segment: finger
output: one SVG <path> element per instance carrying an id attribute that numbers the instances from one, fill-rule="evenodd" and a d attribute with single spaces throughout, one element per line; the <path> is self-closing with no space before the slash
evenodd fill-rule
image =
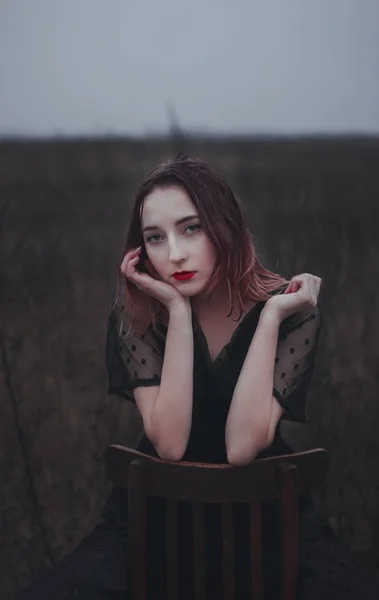
<path id="1" fill-rule="evenodd" d="M 297 281 L 293 279 L 290 283 L 285 293 L 296 293 L 300 288 L 300 283 Z"/>
<path id="2" fill-rule="evenodd" d="M 136 255 L 138 252 L 138 255 L 141 251 L 141 247 L 137 247 L 130 250 L 125 254 L 121 263 L 122 265 L 125 261 L 126 262 Z"/>
<path id="3" fill-rule="evenodd" d="M 314 307 L 316 305 L 317 301 L 317 292 L 316 283 L 315 281 L 312 277 L 309 281 L 309 295 L 308 300 L 310 307 Z"/>
<path id="4" fill-rule="evenodd" d="M 310 308 L 316 306 L 319 292 L 321 284 L 321 279 L 315 276 L 308 273 L 304 273 L 293 277 L 291 281 L 291 289 L 292 293 L 297 292 L 301 298 L 304 305 L 304 307 L 308 307 Z"/>
<path id="5" fill-rule="evenodd" d="M 298 284 L 299 289 L 302 285 L 309 285 L 311 281 L 313 278 L 313 276 L 307 273 L 303 273 L 296 276 L 292 279 Z"/>
<path id="6" fill-rule="evenodd" d="M 301 287 L 301 282 L 297 281 L 295 281 L 294 280 L 293 285 L 292 291 L 295 293 L 297 293 Z"/>
<path id="7" fill-rule="evenodd" d="M 314 277 L 311 277 L 309 280 L 309 287 L 312 298 L 313 298 L 317 297 L 316 288 L 316 282 Z"/>
<path id="8" fill-rule="evenodd" d="M 126 263 L 120 267 L 122 273 L 129 278 L 130 278 L 130 276 L 136 272 L 135 267 L 136 265 L 139 261 L 139 256 L 137 256 L 133 258 L 125 262 Z"/>
<path id="9" fill-rule="evenodd" d="M 123 259 L 120 266 L 120 270 L 123 272 L 125 272 L 130 258 L 129 254 L 126 254 Z"/>
<path id="10" fill-rule="evenodd" d="M 319 294 L 321 289 L 322 283 L 322 279 L 320 277 L 316 277 L 317 291 L 317 297 Z"/>
<path id="11" fill-rule="evenodd" d="M 289 294 L 293 292 L 293 282 L 290 282 L 286 289 L 284 293 L 287 294 Z"/>
<path id="12" fill-rule="evenodd" d="M 294 283 L 298 284 L 299 287 L 308 277 L 308 274 L 304 273 L 303 274 L 299 274 L 292 277 L 291 281 Z"/>
<path id="13" fill-rule="evenodd" d="M 313 279 L 313 290 L 315 303 L 317 303 L 318 297 L 320 292 L 321 284 L 322 283 L 320 278 L 315 276 Z"/>
<path id="14" fill-rule="evenodd" d="M 304 280 L 304 298 L 307 303 L 309 307 L 313 307 L 317 304 L 318 292 L 318 278 L 312 275 L 308 275 Z"/>
<path id="15" fill-rule="evenodd" d="M 129 259 L 136 255 L 136 254 L 141 252 L 141 247 L 137 247 L 132 249 L 125 253 L 124 260 L 127 259 Z"/>
<path id="16" fill-rule="evenodd" d="M 309 277 L 305 274 L 298 276 L 296 276 L 295 280 L 296 288 L 296 292 L 302 297 L 305 302 L 309 302 L 311 298 L 312 294 L 311 282 Z"/>
<path id="17" fill-rule="evenodd" d="M 129 280 L 140 290 L 144 292 L 150 293 L 152 289 L 153 281 L 154 281 L 150 276 L 145 273 L 142 273 L 138 271 L 134 270 L 134 272 L 130 275 Z"/>
<path id="18" fill-rule="evenodd" d="M 294 282 L 293 277 L 289 282 L 287 287 L 285 291 L 286 294 L 291 293 L 293 293 L 294 287 Z"/>
<path id="19" fill-rule="evenodd" d="M 318 282 L 319 278 L 317 277 L 312 275 L 308 275 L 306 279 L 307 279 L 309 285 L 309 289 L 311 290 L 312 295 L 317 295 L 318 286 Z"/>
<path id="20" fill-rule="evenodd" d="M 121 264 L 120 270 L 125 276 L 129 276 L 130 271 L 131 273 L 131 268 L 129 267 L 132 267 L 134 271 L 134 263 L 130 264 L 130 261 L 127 261 Z"/>
<path id="21" fill-rule="evenodd" d="M 125 273 L 126 270 L 128 265 L 132 260 L 139 259 L 140 253 L 140 249 L 136 249 L 127 253 L 123 259 L 121 264 L 120 266 L 120 270 Z"/>
<path id="22" fill-rule="evenodd" d="M 127 272 L 126 274 L 127 278 L 136 283 L 145 285 L 150 283 L 154 280 L 149 274 L 142 272 L 135 267 L 139 260 L 139 256 L 134 259 L 131 259 L 128 264 Z"/>
<path id="23" fill-rule="evenodd" d="M 287 286 L 284 291 L 284 294 L 290 293 L 292 282 L 289 282 Z"/>

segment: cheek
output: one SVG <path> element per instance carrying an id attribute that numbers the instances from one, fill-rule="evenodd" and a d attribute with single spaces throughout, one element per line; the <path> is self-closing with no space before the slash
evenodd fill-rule
<path id="1" fill-rule="evenodd" d="M 203 250 L 204 262 L 206 262 L 209 267 L 211 265 L 212 269 L 215 264 L 217 255 L 216 251 L 214 247 L 208 239 L 205 239 L 204 242 Z"/>
<path id="2" fill-rule="evenodd" d="M 163 267 L 162 260 L 159 256 L 159 253 L 150 248 L 148 251 L 146 248 L 146 255 L 153 268 L 158 274 L 158 275 L 162 277 L 163 275 Z"/>

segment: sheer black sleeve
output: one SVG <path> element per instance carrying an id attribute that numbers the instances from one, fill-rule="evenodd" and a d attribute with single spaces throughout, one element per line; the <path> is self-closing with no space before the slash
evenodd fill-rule
<path id="1" fill-rule="evenodd" d="M 273 394 L 285 411 L 284 418 L 289 420 L 306 423 L 306 399 L 308 388 L 314 368 L 315 358 L 319 335 L 321 327 L 321 315 L 320 308 L 316 307 L 310 311 L 298 313 L 285 320 L 280 327 L 274 374 L 274 387 Z"/>
<path id="2" fill-rule="evenodd" d="M 135 403 L 133 391 L 136 387 L 160 385 L 164 353 L 163 342 L 153 331 L 148 331 L 144 334 L 139 336 L 130 332 L 130 324 L 122 304 L 118 303 L 113 309 L 108 321 L 106 344 L 106 361 L 108 377 L 108 393 L 121 396 Z"/>

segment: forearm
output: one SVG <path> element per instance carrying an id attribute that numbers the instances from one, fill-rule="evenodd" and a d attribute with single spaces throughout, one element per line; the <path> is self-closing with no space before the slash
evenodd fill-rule
<path id="1" fill-rule="evenodd" d="M 160 387 L 153 407 L 151 419 L 151 426 L 153 442 L 160 456 L 169 460 L 180 460 L 185 452 L 188 442 L 192 420 L 193 390 L 193 360 L 194 350 L 191 311 L 190 305 L 183 302 L 172 307 L 169 312 L 169 319 Z"/>
<path id="2" fill-rule="evenodd" d="M 274 411 L 278 411 L 278 406 L 273 403 L 273 383 L 275 359 L 280 321 L 278 315 L 272 311 L 263 309 L 259 322 L 248 351 L 234 392 L 227 420 L 225 435 L 227 453 L 229 462 L 233 464 L 248 464 L 262 450 L 270 444 L 273 432 L 270 426 Z"/>

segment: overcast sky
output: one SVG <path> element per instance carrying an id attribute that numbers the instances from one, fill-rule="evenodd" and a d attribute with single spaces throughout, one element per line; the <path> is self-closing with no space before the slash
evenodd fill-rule
<path id="1" fill-rule="evenodd" d="M 0 134 L 57 135 L 141 134 L 168 131 L 167 103 L 173 104 L 182 129 L 245 133 L 379 133 L 379 0 L 0 0 Z"/>

